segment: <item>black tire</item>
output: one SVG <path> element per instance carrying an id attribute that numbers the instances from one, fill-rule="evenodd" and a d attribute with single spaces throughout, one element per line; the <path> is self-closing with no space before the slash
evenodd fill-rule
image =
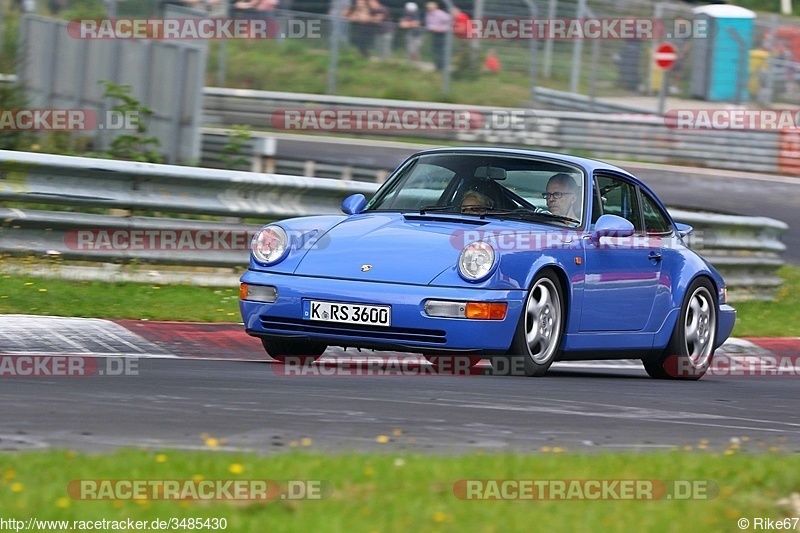
<path id="1" fill-rule="evenodd" d="M 261 337 L 262 344 L 266 351 L 272 358 L 285 363 L 287 358 L 295 358 L 303 365 L 316 361 L 324 352 L 328 346 L 322 343 L 308 342 Z"/>
<path id="2" fill-rule="evenodd" d="M 560 353 L 565 325 L 565 302 L 561 285 L 555 274 L 550 271 L 542 271 L 534 280 L 530 289 L 510 348 L 506 358 L 496 357 L 492 360 L 496 372 L 507 373 L 502 369 L 503 363 L 510 363 L 509 369 L 511 374 L 520 374 L 531 377 L 544 375 Z"/>
<path id="3" fill-rule="evenodd" d="M 692 282 L 685 294 L 680 313 L 671 337 L 666 349 L 659 357 L 643 360 L 644 368 L 651 377 L 658 379 L 671 379 L 698 380 L 707 372 L 713 358 L 717 332 L 718 303 L 713 286 L 707 278 L 698 278 Z"/>

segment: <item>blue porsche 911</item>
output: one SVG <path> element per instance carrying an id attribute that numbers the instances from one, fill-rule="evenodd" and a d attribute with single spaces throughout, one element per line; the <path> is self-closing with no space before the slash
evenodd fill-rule
<path id="1" fill-rule="evenodd" d="M 554 361 L 584 359 L 641 359 L 648 374 L 658 378 L 699 379 L 710 365 L 715 349 L 729 337 L 735 321 L 735 310 L 726 303 L 726 285 L 714 267 L 687 246 L 684 239 L 692 228 L 674 222 L 661 202 L 644 184 L 622 169 L 591 159 L 536 151 L 488 148 L 444 148 L 418 152 L 399 166 L 369 201 L 359 193 L 342 201 L 343 214 L 295 218 L 263 226 L 253 238 L 249 268 L 241 278 L 240 306 L 247 334 L 260 337 L 268 354 L 279 361 L 293 356 L 308 361 L 320 357 L 329 345 L 422 353 L 432 361 L 461 356 L 474 365 L 484 357 L 530 376 L 542 376 Z"/>

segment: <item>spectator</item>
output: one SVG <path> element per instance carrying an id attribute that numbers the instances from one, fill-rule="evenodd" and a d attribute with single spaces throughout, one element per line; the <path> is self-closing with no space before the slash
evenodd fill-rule
<path id="1" fill-rule="evenodd" d="M 488 52 L 482 68 L 483 71 L 493 73 L 500 73 L 501 67 L 499 60 L 496 56 L 494 49 L 490 49 Z"/>
<path id="2" fill-rule="evenodd" d="M 49 0 L 49 6 L 50 10 L 53 15 L 57 15 L 64 9 L 68 7 L 67 0 Z"/>
<path id="3" fill-rule="evenodd" d="M 275 13 L 279 0 L 240 0 L 232 4 L 234 8 L 242 18 L 252 19 L 269 18 L 274 18 Z"/>
<path id="4" fill-rule="evenodd" d="M 36 0 L 15 0 L 12 2 L 12 6 L 24 13 L 36 13 Z"/>
<path id="5" fill-rule="evenodd" d="M 460 39 L 467 39 L 470 26 L 470 16 L 466 13 L 458 8 L 454 7 L 452 11 L 453 15 L 453 32 L 456 37 Z"/>
<path id="6" fill-rule="evenodd" d="M 460 79 L 477 79 L 477 72 L 475 68 L 473 54 L 471 53 L 469 41 L 470 36 L 471 18 L 467 13 L 453 6 L 452 12 L 453 18 L 453 33 L 456 38 L 454 45 L 455 50 L 451 50 L 452 58 L 451 62 L 454 66 L 455 72 L 455 76 Z"/>
<path id="7" fill-rule="evenodd" d="M 433 54 L 434 62 L 437 71 L 443 71 L 445 66 L 445 41 L 447 32 L 451 30 L 452 16 L 440 8 L 436 2 L 427 2 L 426 7 L 425 27 L 432 35 Z"/>
<path id="8" fill-rule="evenodd" d="M 419 60 L 423 37 L 422 23 L 418 6 L 415 2 L 409 2 L 405 4 L 405 11 L 399 22 L 399 27 L 405 32 L 406 48 L 409 60 L 414 61 Z"/>
<path id="9" fill-rule="evenodd" d="M 355 0 L 355 4 L 345 12 L 345 16 L 350 23 L 351 29 L 352 43 L 359 51 L 363 57 L 368 58 L 370 54 L 370 50 L 372 46 L 373 35 L 373 27 L 372 18 L 367 0 Z"/>
<path id="10" fill-rule="evenodd" d="M 368 0 L 368 3 L 372 21 L 374 25 L 374 39 L 377 46 L 378 56 L 383 59 L 388 59 L 391 53 L 393 34 L 393 27 L 389 10 L 378 0 Z"/>
<path id="11" fill-rule="evenodd" d="M 225 6 L 222 0 L 181 0 L 179 1 L 165 2 L 165 3 L 177 5 L 208 13 L 212 17 L 224 17 Z M 66 0 L 50 0 L 53 1 L 62 1 L 66 2 Z"/>

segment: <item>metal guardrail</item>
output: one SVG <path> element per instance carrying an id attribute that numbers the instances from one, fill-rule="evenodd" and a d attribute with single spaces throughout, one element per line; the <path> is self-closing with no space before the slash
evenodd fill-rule
<path id="1" fill-rule="evenodd" d="M 238 155 L 243 162 L 236 169 L 243 170 L 249 169 L 255 172 L 272 172 L 280 174 L 341 179 L 377 183 L 382 183 L 391 171 L 415 152 L 432 146 L 385 141 L 370 140 L 367 144 L 355 139 L 289 134 L 252 133 L 250 139 L 242 144 Z M 202 166 L 209 168 L 227 168 L 232 155 L 226 147 L 231 130 L 205 128 L 202 137 Z M 354 141 L 358 145 L 354 150 Z"/>
<path id="2" fill-rule="evenodd" d="M 216 267 L 233 267 L 246 265 L 248 260 L 250 238 L 260 225 L 212 222 L 172 218 L 132 216 L 115 216 L 58 211 L 47 211 L 0 208 L 0 218 L 4 223 L 0 230 L 0 252 L 55 256 L 73 260 L 96 262 L 136 262 L 150 264 Z M 165 233 L 171 231 L 174 235 L 174 250 L 149 245 L 149 235 L 157 233 L 159 242 Z M 85 244 L 81 242 L 81 234 L 85 234 L 92 242 Z M 180 240 L 183 235 L 188 235 L 187 245 L 182 245 Z"/>
<path id="3" fill-rule="evenodd" d="M 771 299 L 782 281 L 776 272 L 784 263 L 781 255 L 787 247 L 780 241 L 781 235 L 789 228 L 786 223 L 771 218 L 725 215 L 687 211 L 669 208 L 669 213 L 676 221 L 691 225 L 695 231 L 688 237 L 688 244 L 718 269 L 723 276 L 729 288 L 729 300 L 738 301 L 753 299 Z"/>
<path id="4" fill-rule="evenodd" d="M 560 151 L 578 150 L 591 153 L 594 157 L 638 160 L 800 176 L 800 134 L 791 130 L 678 130 L 667 127 L 663 118 L 629 106 L 592 99 L 585 96 L 542 88 L 537 88 L 537 99 L 551 107 L 572 109 L 568 111 L 499 108 L 438 103 L 207 87 L 203 91 L 203 118 L 205 126 L 222 128 L 240 124 L 263 130 L 272 130 L 272 113 L 279 110 L 315 108 L 414 109 L 460 111 L 468 110 L 483 115 L 485 125 L 493 112 L 525 112 L 536 117 L 527 121 L 525 130 L 512 130 L 487 127 L 464 131 L 421 130 L 408 133 L 413 137 L 423 139 L 457 141 L 461 143 L 501 144 Z M 369 131 L 370 136 L 397 137 L 397 131 Z M 590 114 L 573 110 L 594 110 Z M 203 156 L 206 160 L 204 139 Z"/>
<path id="5" fill-rule="evenodd" d="M 415 138 L 487 144 L 497 143 L 550 150 L 579 150 L 603 158 L 636 159 L 716 168 L 800 175 L 800 136 L 792 131 L 738 130 L 681 130 L 668 128 L 662 116 L 632 113 L 603 114 L 580 112 L 510 109 L 437 103 L 218 88 L 204 89 L 205 125 L 212 127 L 225 127 L 241 124 L 259 129 L 274 130 L 271 120 L 273 112 L 291 109 L 419 109 L 443 111 L 468 111 L 483 115 L 482 128 L 461 131 L 419 130 L 407 133 Z M 515 130 L 487 127 L 492 124 L 491 115 L 499 111 L 524 112 L 535 115 L 534 119 L 526 121 L 525 130 Z M 370 136 L 397 136 L 397 131 L 368 131 Z"/>
<path id="6" fill-rule="evenodd" d="M 116 249 L 112 246 L 88 251 L 74 244 L 74 233 L 82 230 L 115 231 L 252 232 L 257 225 L 240 223 L 243 216 L 262 220 L 313 214 L 339 213 L 341 200 L 351 193 L 371 194 L 379 187 L 375 183 L 255 173 L 0 151 L 0 200 L 29 203 L 122 210 L 126 216 L 26 209 L 0 209 L 0 252 L 59 255 L 65 259 L 119 262 L 132 261 L 190 266 L 241 267 L 247 262 L 247 238 L 241 246 L 228 249 L 182 249 L 178 252 L 158 249 Z M 693 245 L 722 272 L 731 287 L 731 299 L 769 298 L 782 281 L 774 273 L 783 262 L 779 254 L 786 248 L 779 240 L 788 225 L 775 220 L 758 217 L 743 217 L 670 210 L 675 219 L 693 225 L 697 233 Z M 235 222 L 217 222 L 139 215 L 141 211 L 148 212 L 234 217 Z"/>
<path id="7" fill-rule="evenodd" d="M 339 211 L 342 199 L 350 194 L 360 192 L 369 194 L 374 188 L 354 181 L 301 177 L 108 160 L 0 150 L 0 200 L 87 207 L 97 207 L 170 213 L 269 218 L 289 217 Z"/>
<path id="8" fill-rule="evenodd" d="M 580 111 L 595 113 L 626 113 L 649 114 L 654 110 L 627 104 L 620 103 L 569 92 L 556 90 L 543 87 L 536 87 L 536 107 L 553 110 Z"/>

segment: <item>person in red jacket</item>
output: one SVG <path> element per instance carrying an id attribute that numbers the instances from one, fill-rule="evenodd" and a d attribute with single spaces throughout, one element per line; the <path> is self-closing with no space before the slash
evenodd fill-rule
<path id="1" fill-rule="evenodd" d="M 501 66 L 498 58 L 496 57 L 494 49 L 490 49 L 487 54 L 486 58 L 482 67 L 482 70 L 487 72 L 494 73 L 499 73 L 501 69 Z"/>
<path id="2" fill-rule="evenodd" d="M 456 37 L 462 39 L 467 39 L 468 34 L 470 19 L 469 15 L 459 9 L 454 7 L 452 11 L 453 17 L 453 32 Z"/>

